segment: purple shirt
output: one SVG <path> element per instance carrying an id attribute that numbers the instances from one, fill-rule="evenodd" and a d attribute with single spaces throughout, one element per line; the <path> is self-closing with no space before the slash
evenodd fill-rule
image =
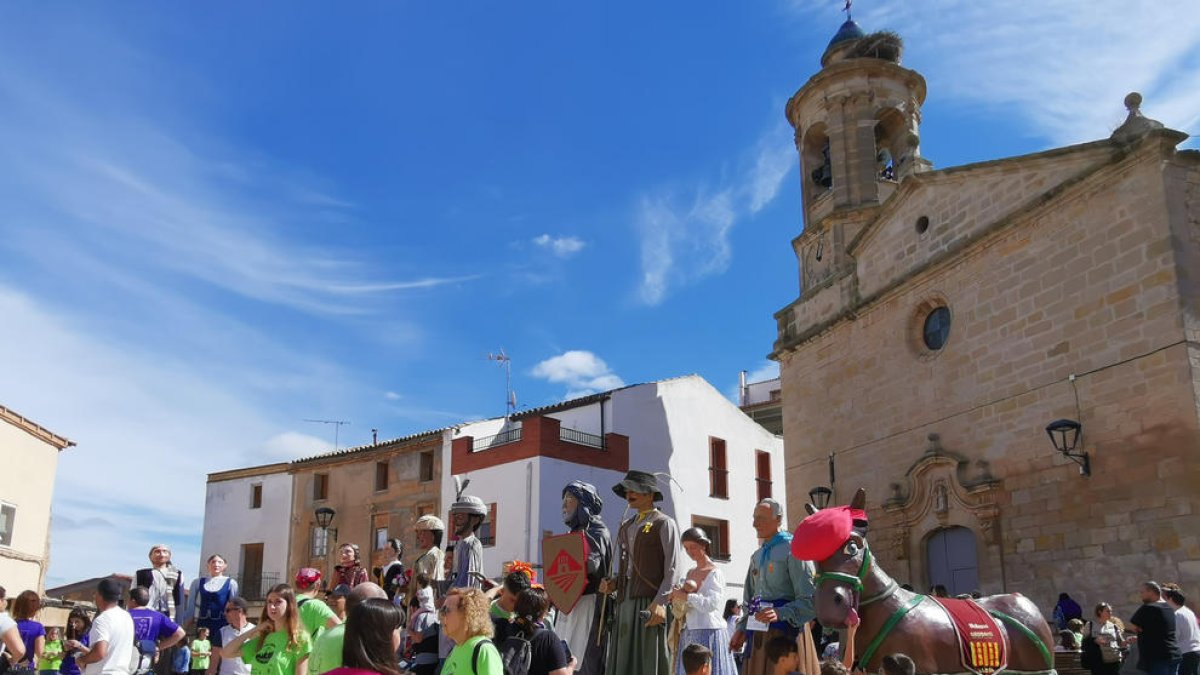
<path id="1" fill-rule="evenodd" d="M 178 625 L 164 614 L 154 610 L 143 608 L 135 608 L 128 612 L 133 622 L 134 628 L 134 641 L 147 640 L 157 640 L 167 638 L 174 634 L 179 629 Z"/>
<path id="2" fill-rule="evenodd" d="M 75 651 L 68 651 L 63 659 L 59 672 L 65 675 L 81 675 L 81 671 L 75 659 Z M 88 646 L 90 642 L 89 634 L 85 633 L 78 638 L 79 642 L 85 646 Z"/>
<path id="3" fill-rule="evenodd" d="M 36 658 L 34 644 L 38 637 L 44 637 L 45 634 L 44 625 L 37 621 L 28 619 L 21 619 L 16 622 L 18 630 L 25 647 L 25 655 L 22 660 L 24 662 L 29 662 L 36 665 Z"/>

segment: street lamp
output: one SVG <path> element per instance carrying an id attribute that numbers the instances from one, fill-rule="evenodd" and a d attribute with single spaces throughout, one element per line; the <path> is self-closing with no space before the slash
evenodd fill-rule
<path id="1" fill-rule="evenodd" d="M 810 498 L 810 503 L 818 509 L 823 509 L 827 507 L 832 497 L 833 493 L 831 488 L 824 486 L 818 486 L 811 489 L 808 494 Z"/>
<path id="2" fill-rule="evenodd" d="M 1082 426 L 1078 421 L 1067 419 L 1060 419 L 1051 423 L 1046 427 L 1046 431 L 1055 447 L 1056 451 L 1080 465 L 1080 474 L 1084 476 L 1090 476 L 1090 458 L 1087 452 L 1074 452 L 1079 443 Z"/>
<path id="3" fill-rule="evenodd" d="M 314 513 L 318 527 L 321 528 L 323 535 L 323 556 L 326 560 L 325 567 L 328 568 L 329 564 L 329 529 L 337 512 L 332 508 L 323 506 L 316 509 Z M 324 573 L 328 574 L 330 570 L 326 569 Z"/>

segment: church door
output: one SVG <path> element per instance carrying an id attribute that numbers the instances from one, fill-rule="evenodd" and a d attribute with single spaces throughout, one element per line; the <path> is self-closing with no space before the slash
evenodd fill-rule
<path id="1" fill-rule="evenodd" d="M 947 587 L 951 596 L 968 593 L 979 588 L 977 549 L 976 536 L 971 530 L 963 527 L 951 527 L 936 531 L 927 541 L 927 555 L 930 587 L 936 584 L 941 584 Z"/>

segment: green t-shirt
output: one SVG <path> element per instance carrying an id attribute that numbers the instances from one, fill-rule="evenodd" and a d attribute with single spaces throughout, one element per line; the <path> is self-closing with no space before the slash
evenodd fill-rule
<path id="1" fill-rule="evenodd" d="M 257 636 L 247 640 L 242 647 L 242 661 L 251 666 L 251 675 L 294 675 L 296 663 L 309 656 L 312 643 L 307 634 L 302 634 L 300 642 L 289 649 L 288 644 L 288 634 L 284 631 L 274 631 L 267 636 L 260 648 Z"/>
<path id="2" fill-rule="evenodd" d="M 492 618 L 506 620 L 512 620 L 513 614 L 505 610 L 499 605 L 499 601 L 497 600 L 492 602 L 489 608 L 489 611 Z"/>
<path id="3" fill-rule="evenodd" d="M 344 623 L 325 630 L 314 642 L 308 668 L 309 675 L 320 675 L 343 665 L 343 652 L 345 625 Z"/>
<path id="4" fill-rule="evenodd" d="M 319 600 L 301 598 L 297 600 L 304 600 L 299 606 L 299 612 L 300 618 L 310 636 L 315 639 L 325 629 L 328 618 L 336 618 L 335 612 L 324 602 Z"/>
<path id="5" fill-rule="evenodd" d="M 499 653 L 495 646 L 490 641 L 480 648 L 474 671 L 472 673 L 472 660 L 476 644 L 487 639 L 481 635 L 469 639 L 461 645 L 455 646 L 447 658 L 440 675 L 503 675 L 504 671 L 503 664 Z"/>
<path id="6" fill-rule="evenodd" d="M 39 671 L 45 670 L 56 671 L 60 669 L 64 655 L 63 644 L 61 640 L 45 641 L 43 652 L 43 656 L 38 660 L 37 667 Z"/>
<path id="7" fill-rule="evenodd" d="M 192 654 L 190 665 L 191 670 L 207 670 L 210 664 L 211 648 L 211 641 L 196 639 L 191 642 L 190 649 Z"/>

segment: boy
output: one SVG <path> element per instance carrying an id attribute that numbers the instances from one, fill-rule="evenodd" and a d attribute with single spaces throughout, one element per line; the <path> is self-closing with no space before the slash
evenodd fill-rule
<path id="1" fill-rule="evenodd" d="M 685 675 L 711 675 L 712 651 L 701 645 L 693 643 L 686 646 L 681 653 L 681 663 L 684 669 Z"/>
<path id="2" fill-rule="evenodd" d="M 42 656 L 37 663 L 37 669 L 43 675 L 56 675 L 62 664 L 64 654 L 64 650 L 59 627 L 51 626 L 45 629 L 46 633 Z"/>
<path id="3" fill-rule="evenodd" d="M 769 640 L 766 645 L 766 658 L 772 669 L 773 675 L 786 675 L 799 671 L 799 653 L 796 641 L 782 635 L 777 635 Z"/>
<path id="4" fill-rule="evenodd" d="M 192 675 L 204 675 L 207 671 L 210 664 L 211 648 L 211 643 L 209 639 L 209 629 L 205 627 L 200 627 L 197 631 L 197 635 L 196 639 L 192 641 L 190 646 L 191 656 L 190 670 Z"/>
<path id="5" fill-rule="evenodd" d="M 179 643 L 177 648 L 171 658 L 170 668 L 173 675 L 188 675 L 190 662 L 190 650 L 186 643 Z"/>
<path id="6" fill-rule="evenodd" d="M 916 671 L 915 664 L 911 658 L 902 653 L 894 653 L 884 657 L 882 661 L 882 675 L 915 675 Z"/>

